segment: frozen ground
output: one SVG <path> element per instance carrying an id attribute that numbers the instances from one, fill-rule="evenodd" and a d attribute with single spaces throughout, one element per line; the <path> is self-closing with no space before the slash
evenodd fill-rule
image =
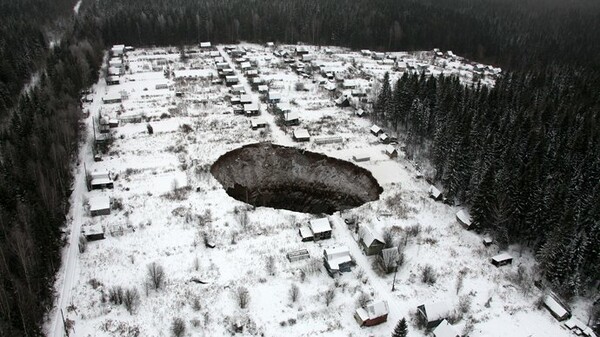
<path id="1" fill-rule="evenodd" d="M 515 258 L 514 264 L 496 269 L 488 259 L 500 251 L 497 246 L 483 247 L 481 237 L 460 227 L 454 216 L 459 209 L 427 198 L 428 184 L 419 175 L 413 164 L 401 155 L 391 160 L 375 137 L 369 133 L 369 121 L 355 116 L 353 107 L 341 108 L 333 104 L 336 95 L 294 72 L 267 47 L 246 45 L 249 60 L 256 60 L 262 77 L 281 92 L 284 100 L 300 113 L 301 127 L 307 128 L 313 135 L 342 135 L 342 144 L 294 143 L 290 135 L 294 127 L 280 128 L 264 102 L 260 103 L 261 115 L 268 123 L 267 129 L 251 130 L 248 118 L 230 113 L 228 88 L 210 83 L 216 76 L 216 66 L 206 52 L 193 53 L 185 64 L 179 60 L 179 52 L 165 53 L 166 49 L 139 50 L 127 53 L 126 62 L 129 66 L 119 85 L 107 86 L 103 78 L 94 88 L 94 101 L 85 106 L 92 116 L 84 120 L 90 131 L 76 170 L 76 183 L 69 222 L 71 232 L 57 283 L 57 306 L 72 325 L 73 336 L 170 336 L 173 319 L 180 316 L 187 325 L 186 336 L 230 336 L 236 324 L 244 327 L 240 335 L 289 336 L 388 336 L 399 319 L 406 317 L 409 322 L 409 336 L 426 336 L 415 324 L 412 314 L 422 303 L 441 300 L 456 308 L 468 300 L 471 304 L 454 324 L 459 332 L 472 324 L 471 336 L 570 336 L 548 312 L 535 306 L 541 292 L 533 287 L 523 287 L 515 282 L 519 266 L 530 272 L 535 265 L 531 252 L 514 247 L 507 249 Z M 228 196 L 206 169 L 221 155 L 239 146 L 260 141 L 296 146 L 351 161 L 353 155 L 368 153 L 371 160 L 357 164 L 371 171 L 385 190 L 378 201 L 328 217 L 333 227 L 333 239 L 316 242 L 301 242 L 297 228 L 316 216 L 268 208 L 250 208 Z M 404 246 L 405 262 L 398 270 L 392 292 L 393 274 L 381 275 L 373 266 L 374 257 L 366 257 L 359 248 L 355 233 L 346 226 L 342 218 L 353 216 L 381 233 L 390 229 Z M 358 78 L 365 87 L 372 88 L 372 78 L 394 68 L 347 49 L 310 47 L 311 52 L 330 68 Z M 101 162 L 92 161 L 93 130 L 99 113 L 112 118 L 141 114 L 144 123 L 122 123 L 111 131 L 114 142 Z M 387 322 L 371 328 L 360 328 L 353 317 L 361 293 L 374 300 L 387 300 L 390 310 Z M 334 279 L 328 276 L 321 263 L 323 248 L 347 246 L 357 264 L 352 271 Z M 86 191 L 84 164 L 88 171 L 107 170 L 117 176 L 114 189 Z M 118 286 L 139 292 L 139 305 L 131 312 L 109 300 L 109 292 Z M 115 202 L 110 215 L 91 217 L 86 203 L 91 197 L 108 194 Z M 85 252 L 78 251 L 79 230 L 101 225 L 107 238 L 87 243 Z M 152 290 L 147 284 L 147 267 L 154 262 L 164 267 L 166 280 L 161 290 Z M 230 64 L 256 103 L 260 97 L 220 45 L 219 54 Z M 49 336 L 64 336 L 59 310 L 55 310 L 48 323 Z M 285 253 L 307 248 L 312 259 L 289 263 Z M 234 295 L 241 285 L 249 290 L 249 305 L 242 310 Z M 421 282 L 421 272 L 429 264 L 438 276 L 433 285 Z M 115 92 L 127 97 L 121 104 L 102 104 L 102 98 Z M 191 76 L 207 77 L 183 81 L 165 77 L 165 69 Z M 293 284 L 299 287 L 299 297 L 294 303 L 288 295 Z M 324 293 L 335 288 L 334 300 L 326 306 Z M 411 62 L 417 62 L 420 54 L 401 54 Z M 296 91 L 297 82 L 305 83 L 308 91 Z M 242 221 L 239 215 L 248 208 L 248 221 Z M 463 285 L 457 287 L 460 272 L 465 275 Z M 147 123 L 151 124 L 154 133 L 148 134 Z M 583 318 L 582 306 L 576 308 Z M 202 71 L 191 68 L 202 65 Z"/>

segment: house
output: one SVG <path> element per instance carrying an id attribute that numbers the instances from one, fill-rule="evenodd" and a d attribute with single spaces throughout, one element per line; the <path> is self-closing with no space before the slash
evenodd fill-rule
<path id="1" fill-rule="evenodd" d="M 492 245 L 493 241 L 493 239 L 488 237 L 485 237 L 483 240 L 483 242 L 484 246 L 488 247 Z"/>
<path id="2" fill-rule="evenodd" d="M 308 131 L 306 129 L 302 128 L 298 128 L 293 131 L 293 139 L 298 142 L 306 142 L 310 140 L 310 135 Z"/>
<path id="3" fill-rule="evenodd" d="M 108 76 L 120 76 L 121 74 L 121 69 L 119 68 L 113 67 L 109 67 L 108 70 Z"/>
<path id="4" fill-rule="evenodd" d="M 275 106 L 275 110 L 278 111 L 283 114 L 291 112 L 291 106 L 287 103 L 277 103 Z"/>
<path id="5" fill-rule="evenodd" d="M 268 86 L 266 85 L 259 85 L 258 88 L 259 93 L 264 93 L 268 91 Z"/>
<path id="6" fill-rule="evenodd" d="M 269 48 L 274 47 L 274 42 L 267 42 L 266 45 L 266 47 L 271 47 Z"/>
<path id="7" fill-rule="evenodd" d="M 95 189 L 101 189 L 108 188 L 112 189 L 114 187 L 113 180 L 112 180 L 108 171 L 95 171 L 91 173 L 90 174 L 90 187 L 92 190 Z"/>
<path id="8" fill-rule="evenodd" d="M 369 256 L 379 254 L 383 249 L 385 245 L 385 242 L 382 236 L 367 226 L 363 226 L 359 231 L 359 246 L 361 247 L 365 254 Z"/>
<path id="9" fill-rule="evenodd" d="M 258 70 L 254 69 L 250 69 L 245 72 L 245 75 L 249 78 L 256 78 L 258 75 Z"/>
<path id="10" fill-rule="evenodd" d="M 343 88 L 346 89 L 355 89 L 357 86 L 357 84 L 355 80 L 349 79 L 344 79 L 342 85 Z"/>
<path id="11" fill-rule="evenodd" d="M 244 111 L 246 116 L 254 116 L 259 115 L 259 107 L 257 103 L 251 103 L 249 104 L 245 104 L 244 107 Z"/>
<path id="12" fill-rule="evenodd" d="M 365 56 L 369 56 L 371 55 L 371 51 L 366 49 L 362 49 L 361 52 L 362 55 Z"/>
<path id="13" fill-rule="evenodd" d="M 435 187 L 436 186 L 430 185 L 428 192 L 429 193 L 429 197 L 437 201 L 441 200 L 443 196 L 440 190 Z"/>
<path id="14" fill-rule="evenodd" d="M 491 262 L 494 266 L 499 267 L 510 264 L 512 264 L 512 260 L 513 260 L 512 256 L 507 253 L 501 253 L 491 258 Z"/>
<path id="15" fill-rule="evenodd" d="M 398 152 L 396 148 L 392 145 L 389 145 L 389 144 L 385 147 L 385 151 L 386 155 L 388 155 L 389 158 L 395 158 L 398 156 Z"/>
<path id="16" fill-rule="evenodd" d="M 283 114 L 284 118 L 284 123 L 289 126 L 292 125 L 298 125 L 300 124 L 299 119 L 299 115 L 298 113 L 294 111 L 290 111 Z"/>
<path id="17" fill-rule="evenodd" d="M 381 60 L 385 59 L 385 53 L 381 52 L 373 52 L 371 55 L 374 60 Z"/>
<path id="18" fill-rule="evenodd" d="M 109 128 L 117 128 L 119 125 L 119 120 L 114 118 L 110 119 L 109 118 L 108 124 L 109 122 Z"/>
<path id="19" fill-rule="evenodd" d="M 106 80 L 107 85 L 116 85 L 120 84 L 120 78 L 117 76 L 108 76 Z"/>
<path id="20" fill-rule="evenodd" d="M 104 116 L 99 118 L 98 126 L 100 134 L 101 133 L 106 133 L 110 132 L 110 128 L 109 121 L 108 117 Z"/>
<path id="21" fill-rule="evenodd" d="M 309 222 L 309 227 L 313 234 L 314 241 L 322 240 L 331 238 L 332 229 L 329 220 L 326 218 L 320 218 L 318 219 L 314 219 Z"/>
<path id="22" fill-rule="evenodd" d="M 353 157 L 352 157 L 355 162 L 359 162 L 370 161 L 370 156 L 367 154 L 355 154 L 357 155 L 353 155 Z"/>
<path id="23" fill-rule="evenodd" d="M 327 136 L 322 136 L 314 137 L 314 142 L 319 145 L 326 144 L 342 143 L 344 141 L 343 140 L 342 136 L 336 135 L 329 135 Z"/>
<path id="24" fill-rule="evenodd" d="M 226 83 L 227 86 L 231 86 L 238 83 L 239 81 L 239 79 L 234 75 L 230 75 L 225 77 Z"/>
<path id="25" fill-rule="evenodd" d="M 103 97 L 102 100 L 103 104 L 108 104 L 121 103 L 122 101 L 121 95 L 117 93 L 112 93 L 114 94 L 109 94 Z"/>
<path id="26" fill-rule="evenodd" d="M 559 321 L 563 321 L 570 318 L 571 316 L 570 310 L 568 308 L 554 293 L 548 293 L 543 298 L 543 304 L 555 318 Z"/>
<path id="27" fill-rule="evenodd" d="M 445 319 L 432 331 L 434 337 L 461 337 L 459 332 L 458 334 L 457 330 Z"/>
<path id="28" fill-rule="evenodd" d="M 252 68 L 251 64 L 250 63 L 250 62 L 245 61 L 240 63 L 240 68 L 243 70 L 248 70 Z"/>
<path id="29" fill-rule="evenodd" d="M 469 230 L 472 224 L 470 216 L 465 210 L 461 210 L 456 213 L 456 218 L 459 223 L 464 227 Z"/>
<path id="30" fill-rule="evenodd" d="M 109 60 L 109 67 L 120 68 L 124 67 L 123 66 L 123 60 L 120 58 L 114 58 Z"/>
<path id="31" fill-rule="evenodd" d="M 242 84 L 234 84 L 236 85 L 232 85 L 230 90 L 232 94 L 243 94 L 247 92 Z"/>
<path id="32" fill-rule="evenodd" d="M 309 52 L 306 47 L 302 46 L 297 46 L 295 49 L 296 55 L 300 56 L 303 55 L 308 54 Z"/>
<path id="33" fill-rule="evenodd" d="M 569 329 L 572 333 L 578 336 L 594 337 L 598 336 L 593 332 L 591 328 L 586 326 L 585 324 L 578 319 L 574 317 L 569 318 L 564 324 L 565 327 Z"/>
<path id="34" fill-rule="evenodd" d="M 310 256 L 309 252 L 305 249 L 301 249 L 299 250 L 298 250 L 287 253 L 287 257 L 290 262 L 293 262 L 302 260 L 310 258 Z"/>
<path id="35" fill-rule="evenodd" d="M 226 62 L 220 62 L 216 63 L 217 70 L 222 70 L 227 69 L 229 68 L 229 64 Z"/>
<path id="36" fill-rule="evenodd" d="M 109 215 L 110 213 L 110 198 L 107 196 L 101 196 L 97 197 L 94 197 L 89 199 L 90 211 L 91 216 L 105 215 Z"/>
<path id="37" fill-rule="evenodd" d="M 383 249 L 379 252 L 377 260 L 381 268 L 384 272 L 388 274 L 394 272 L 397 268 L 400 257 L 400 253 L 398 247 L 387 248 Z"/>
<path id="38" fill-rule="evenodd" d="M 211 42 L 200 42 L 200 48 L 204 49 L 208 49 L 212 47 L 211 44 Z"/>
<path id="39" fill-rule="evenodd" d="M 450 306 L 446 302 L 440 301 L 421 305 L 417 307 L 417 313 L 426 323 L 426 327 L 430 329 L 437 326 L 450 315 L 451 311 Z"/>
<path id="40" fill-rule="evenodd" d="M 252 103 L 252 95 L 246 94 L 242 94 L 239 99 L 239 103 L 244 104 L 248 104 Z M 233 104 L 233 101 L 232 102 Z"/>
<path id="41" fill-rule="evenodd" d="M 316 59 L 316 55 L 312 54 L 303 54 L 302 56 L 302 60 L 303 62 L 307 62 L 314 61 Z"/>
<path id="42" fill-rule="evenodd" d="M 83 227 L 82 233 L 88 242 L 89 241 L 94 241 L 101 240 L 105 239 L 105 235 L 104 230 L 100 224 L 94 224 L 96 225 L 91 225 Z"/>
<path id="43" fill-rule="evenodd" d="M 121 44 L 117 45 L 113 45 L 113 46 L 111 49 L 111 53 L 113 57 L 122 56 L 125 52 L 125 45 Z"/>
<path id="44" fill-rule="evenodd" d="M 363 308 L 356 309 L 354 316 L 356 320 L 360 326 L 373 326 L 387 321 L 387 318 L 389 310 L 388 305 L 386 301 L 378 301 L 370 304 Z"/>
<path id="45" fill-rule="evenodd" d="M 390 138 L 387 134 L 383 133 L 379 135 L 379 141 L 384 144 L 389 144 L 390 142 Z"/>
<path id="46" fill-rule="evenodd" d="M 267 102 L 272 104 L 279 103 L 281 100 L 281 93 L 272 91 L 269 91 L 268 94 Z"/>
<path id="47" fill-rule="evenodd" d="M 375 125 L 373 125 L 370 129 L 370 131 L 373 135 L 378 136 L 382 133 L 383 133 L 383 130 L 379 127 Z"/>
<path id="48" fill-rule="evenodd" d="M 267 123 L 263 119 L 259 118 L 255 118 L 250 121 L 251 123 L 251 127 L 253 130 L 257 130 L 257 129 L 266 127 Z"/>
<path id="49" fill-rule="evenodd" d="M 347 247 L 337 247 L 339 248 L 324 249 L 324 265 L 326 269 L 330 276 L 334 277 L 342 272 L 350 272 L 353 264 L 352 258 Z"/>
<path id="50" fill-rule="evenodd" d="M 359 117 L 363 117 L 367 114 L 366 113 L 364 109 L 359 109 L 356 111 L 356 115 Z"/>

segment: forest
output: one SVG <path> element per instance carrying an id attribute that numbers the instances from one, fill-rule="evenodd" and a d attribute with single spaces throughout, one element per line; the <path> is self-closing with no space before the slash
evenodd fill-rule
<path id="1" fill-rule="evenodd" d="M 76 161 L 80 134 L 79 92 L 97 80 L 103 50 L 110 44 L 124 43 L 136 46 L 194 44 L 208 39 L 212 43 L 246 41 L 333 45 L 380 50 L 418 50 L 439 48 L 483 62 L 500 66 L 506 71 L 494 88 L 461 86 L 456 79 L 405 75 L 394 84 L 384 79 L 373 116 L 374 120 L 405 135 L 409 156 L 430 165 L 431 179 L 442 185 L 451 201 L 470 205 L 477 230 L 493 233 L 502 244 L 520 243 L 534 249 L 540 262 L 541 272 L 549 284 L 564 295 L 596 296 L 600 277 L 600 141 L 599 137 L 600 73 L 600 2 L 593 0 L 420 0 L 229 0 L 179 0 L 83 1 L 79 14 L 73 15 L 74 1 L 0 0 L 0 241 L 0 336 L 41 336 L 43 318 L 53 301 L 52 285 L 60 262 L 60 253 L 72 179 L 71 165 Z M 38 80 L 30 90 L 22 90 L 36 73 Z"/>

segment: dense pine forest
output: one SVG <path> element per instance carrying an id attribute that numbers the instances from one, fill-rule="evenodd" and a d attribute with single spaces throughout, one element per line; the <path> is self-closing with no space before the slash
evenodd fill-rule
<path id="1" fill-rule="evenodd" d="M 454 0 L 422 1 L 400 0 L 230 0 L 179 0 L 83 1 L 79 16 L 73 18 L 74 1 L 0 0 L 0 265 L 0 336 L 40 336 L 44 313 L 51 307 L 53 278 L 60 263 L 59 255 L 72 178 L 71 165 L 76 159 L 80 128 L 79 91 L 97 80 L 102 50 L 111 43 L 124 43 L 136 46 L 191 44 L 206 40 L 217 42 L 255 41 L 299 42 L 386 50 L 447 49 L 476 60 L 502 66 L 506 71 L 494 88 L 461 86 L 456 79 L 404 75 L 396 84 L 385 80 L 372 118 L 405 136 L 408 154 L 431 168 L 431 178 L 442 185 L 451 201 L 470 205 L 477 230 L 492 232 L 502 244 L 521 243 L 536 251 L 545 280 L 564 295 L 596 296 L 600 277 L 600 134 L 598 126 L 600 122 L 600 3 L 594 0 L 559 1 L 555 0 Z M 40 73 L 38 85 L 21 95 L 22 89 L 34 73 Z"/>

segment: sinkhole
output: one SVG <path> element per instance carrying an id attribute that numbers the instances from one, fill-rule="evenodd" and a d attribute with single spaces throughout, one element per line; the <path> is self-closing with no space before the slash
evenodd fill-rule
<path id="1" fill-rule="evenodd" d="M 228 195 L 238 200 L 256 206 L 262 206 L 314 214 L 321 213 L 331 214 L 337 211 L 356 207 L 370 201 L 377 200 L 383 190 L 371 172 L 352 163 L 305 150 L 268 143 L 254 143 L 231 151 L 221 156 L 211 167 L 211 173 L 222 184 Z"/>

